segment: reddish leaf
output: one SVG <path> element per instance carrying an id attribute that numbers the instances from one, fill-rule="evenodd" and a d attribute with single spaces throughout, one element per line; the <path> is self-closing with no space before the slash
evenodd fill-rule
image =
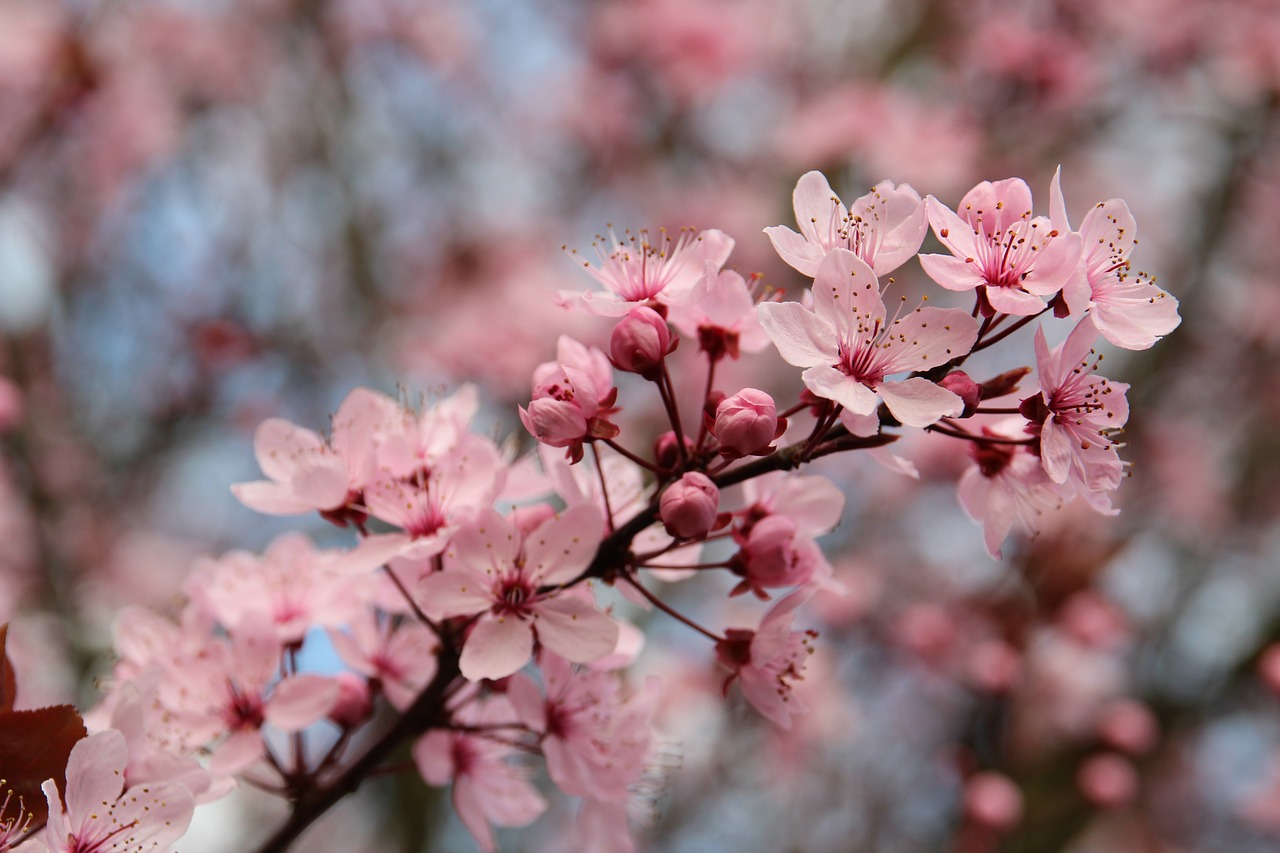
<path id="1" fill-rule="evenodd" d="M 6 645 L 8 624 L 0 625 L 0 711 L 9 711 L 13 709 L 16 697 L 16 677 L 12 666 L 7 656 Z"/>
<path id="2" fill-rule="evenodd" d="M 72 706 L 61 705 L 33 710 L 0 712 L 0 778 L 5 780 L 4 787 L 13 791 L 33 817 L 33 826 L 43 823 L 47 815 L 47 805 L 40 787 L 46 779 L 54 779 L 65 796 L 65 770 L 70 751 L 77 741 L 87 735 L 82 719 Z"/>

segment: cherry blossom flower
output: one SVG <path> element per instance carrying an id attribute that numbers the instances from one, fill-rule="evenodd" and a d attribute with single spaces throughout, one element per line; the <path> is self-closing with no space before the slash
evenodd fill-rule
<path id="1" fill-rule="evenodd" d="M 1116 346 L 1132 350 L 1147 349 L 1181 323 L 1177 300 L 1143 274 L 1131 272 L 1129 257 L 1136 244 L 1136 223 L 1126 203 L 1118 198 L 1095 204 L 1084 217 L 1078 233 L 1082 240 L 1085 270 L 1091 293 L 1089 307 L 1094 324 L 1103 337 Z M 1060 169 L 1055 172 L 1051 185 L 1051 217 L 1054 227 L 1064 233 L 1071 231 L 1060 183 Z"/>
<path id="2" fill-rule="evenodd" d="M 66 770 L 66 798 L 65 809 L 58 787 L 51 778 L 42 787 L 48 802 L 49 815 L 44 840 L 50 853 L 93 853 L 111 850 L 145 851 L 163 853 L 186 832 L 194 809 L 192 796 L 182 785 L 175 783 L 140 784 L 125 788 L 124 770 L 129 757 L 124 736 L 120 732 L 109 730 L 79 740 L 71 750 Z"/>
<path id="3" fill-rule="evenodd" d="M 3 800 L 0 800 L 0 853 L 6 853 L 25 837 L 31 828 L 33 816 L 24 807 L 21 797 L 14 801 L 13 790 L 6 787 L 7 781 L 0 777 L 0 788 L 4 793 Z"/>
<path id="4" fill-rule="evenodd" d="M 733 249 L 734 241 L 722 232 L 714 229 L 701 232 L 691 229 L 682 229 L 674 240 L 665 228 L 659 230 L 656 237 L 646 229 L 625 233 L 621 241 L 611 229 L 606 250 L 606 238 L 598 236 L 595 246 L 600 259 L 598 267 L 584 261 L 583 268 L 605 288 L 607 292 L 563 292 L 560 300 L 565 307 L 576 306 L 590 313 L 607 316 L 623 316 L 633 308 L 652 301 L 664 304 L 672 304 L 687 298 L 709 262 L 719 271 Z"/>
<path id="5" fill-rule="evenodd" d="M 329 630 L 329 636 L 338 655 L 352 670 L 377 681 L 391 705 L 399 710 L 405 710 L 435 675 L 438 663 L 436 653 L 439 647 L 438 640 L 428 627 L 417 622 L 405 622 L 396 626 L 388 619 L 378 619 L 371 610 L 352 621 L 348 632 Z"/>
<path id="6" fill-rule="evenodd" d="M 802 680 L 808 657 L 812 652 L 816 631 L 790 631 L 796 609 L 811 597 L 813 589 L 797 591 L 778 601 L 766 614 L 757 631 L 734 628 L 727 629 L 725 639 L 716 644 L 716 658 L 732 672 L 722 685 L 726 696 L 730 684 L 737 679 L 748 702 L 766 717 L 784 729 L 790 730 L 792 716 L 805 710 L 804 706 L 793 694 L 793 683 Z"/>
<path id="7" fill-rule="evenodd" d="M 1002 544 L 1016 521 L 1032 533 L 1038 529 L 1038 519 L 1044 512 L 1057 509 L 1072 493 L 1050 480 L 1039 459 L 1023 445 L 975 441 L 968 447 L 975 464 L 962 474 L 957 485 L 958 499 L 968 515 L 983 525 L 985 546 L 993 558 L 1001 559 Z M 1027 438 L 1026 422 L 1019 417 L 982 428 L 982 436 L 1007 441 Z"/>
<path id="8" fill-rule="evenodd" d="M 539 657 L 546 693 L 545 697 L 529 677 L 517 677 L 509 684 L 508 695 L 521 722 L 542 736 L 541 745 L 552 781 L 565 793 L 604 802 L 625 803 L 630 788 L 643 773 L 652 740 L 650 721 L 660 694 L 657 680 L 650 677 L 642 691 L 624 702 L 619 677 L 614 673 L 578 669 L 557 655 L 545 653 Z"/>
<path id="9" fill-rule="evenodd" d="M 482 851 L 489 853 L 497 848 L 491 825 L 511 827 L 528 825 L 546 809 L 546 802 L 529 781 L 528 771 L 506 760 L 516 752 L 514 748 L 478 734 L 436 729 L 430 731 L 415 743 L 412 752 L 415 763 L 427 784 L 438 786 L 452 783 L 451 799 L 455 811 Z M 509 705 L 501 696 L 479 706 L 469 704 L 456 716 L 459 723 L 478 728 L 511 721 Z"/>
<path id="10" fill-rule="evenodd" d="M 576 463 L 582 459 L 584 442 L 589 438 L 612 438 L 618 434 L 618 428 L 607 420 L 616 411 L 613 407 L 617 395 L 607 357 L 595 347 L 589 348 L 563 335 L 557 346 L 557 362 L 542 363 L 534 372 L 532 399 L 528 408 L 519 407 L 520 420 L 535 438 L 550 446 L 567 448 L 566 456 Z"/>
<path id="11" fill-rule="evenodd" d="M 891 181 L 883 181 L 846 208 L 821 172 L 811 171 L 800 177 L 793 194 L 793 203 L 799 234 L 784 226 L 774 226 L 764 229 L 775 249 L 785 262 L 806 276 L 815 277 L 821 261 L 834 247 L 854 251 L 878 275 L 887 275 L 914 256 L 922 244 L 927 228 L 925 204 L 915 190 L 907 184 L 895 187 Z"/>
<path id="12" fill-rule="evenodd" d="M 911 426 L 926 426 L 944 416 L 961 414 L 963 403 L 959 397 L 920 376 L 892 382 L 886 376 L 935 367 L 968 352 L 977 338 L 978 323 L 963 310 L 919 307 L 901 317 L 888 320 L 873 269 L 852 252 L 837 247 L 820 262 L 813 288 L 814 306 L 812 312 L 797 302 L 763 303 L 759 307 L 761 321 L 785 362 L 804 369 L 802 380 L 812 393 L 840 404 L 856 415 L 874 412 L 879 395 L 899 422 Z"/>
<path id="13" fill-rule="evenodd" d="M 315 432 L 278 418 L 269 419 L 260 425 L 255 435 L 254 450 L 258 463 L 269 480 L 235 484 L 231 488 L 236 497 L 247 506 L 262 513 L 286 515 L 318 511 L 337 522 L 348 520 L 343 509 L 357 497 L 375 473 L 375 432 L 378 426 L 395 417 L 398 404 L 386 396 L 366 388 L 355 388 L 344 400 L 334 417 L 332 438 L 327 442 Z"/>
<path id="14" fill-rule="evenodd" d="M 421 580 L 416 592 L 425 612 L 433 619 L 475 615 L 479 617 L 467 638 L 460 659 L 461 672 L 468 680 L 498 679 L 515 673 L 532 657 L 535 639 L 561 656 L 582 664 L 613 653 L 619 633 L 615 621 L 594 607 L 589 590 L 583 595 L 574 590 L 560 591 L 553 586 L 574 580 L 593 559 L 605 521 L 595 506 L 578 505 L 542 523 L 523 537 L 513 524 L 492 510 L 480 514 L 474 523 L 462 528 L 451 543 L 445 570 Z"/>
<path id="15" fill-rule="evenodd" d="M 926 273 L 942 287 L 955 291 L 978 290 L 987 317 L 997 312 L 1022 316 L 1034 315 L 1045 309 L 1044 298 L 1060 292 L 1072 313 L 1083 311 L 1088 302 L 1087 283 L 1082 272 L 1080 236 L 1056 229 L 1050 219 L 1032 216 L 1032 192 L 1023 180 L 1012 178 L 993 183 L 984 181 L 973 188 L 961 201 L 959 215 L 930 196 L 927 200 L 929 221 L 940 240 L 952 254 L 920 254 L 920 262 Z"/>
<path id="16" fill-rule="evenodd" d="M 706 352 L 713 361 L 726 356 L 738 359 L 741 352 L 758 353 L 768 346 L 769 339 L 760 324 L 750 289 L 741 275 L 730 270 L 718 271 L 714 263 L 708 262 L 703 277 L 696 285 L 689 300 L 670 306 L 669 320 L 683 336 L 698 339 L 700 351 Z"/>
<path id="17" fill-rule="evenodd" d="M 1122 478 L 1123 468 L 1113 436 L 1127 421 L 1129 410 L 1125 395 L 1129 386 L 1094 375 L 1098 359 L 1091 360 L 1098 333 L 1090 317 L 1086 315 L 1070 334 L 1064 343 L 1050 352 L 1042 329 L 1038 329 L 1034 341 L 1041 394 L 1023 401 L 1022 412 L 1034 423 L 1039 425 L 1041 461 L 1052 482 L 1064 483 L 1072 476 L 1083 486 L 1082 494 L 1114 491 Z"/>

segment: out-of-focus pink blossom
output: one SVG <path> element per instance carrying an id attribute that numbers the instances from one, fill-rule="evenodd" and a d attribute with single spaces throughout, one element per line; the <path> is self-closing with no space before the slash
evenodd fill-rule
<path id="1" fill-rule="evenodd" d="M 586 663 L 614 652 L 618 634 L 616 622 L 595 607 L 588 590 L 583 596 L 554 588 L 575 579 L 594 557 L 605 521 L 597 508 L 585 504 L 572 507 L 524 536 L 499 514 L 491 510 L 481 514 L 453 538 L 445 570 L 423 579 L 415 592 L 424 611 L 433 619 L 475 615 L 479 617 L 467 638 L 460 659 L 461 673 L 470 680 L 498 679 L 515 673 L 533 656 L 534 640 L 573 662 Z"/>
<path id="2" fill-rule="evenodd" d="M 497 850 L 491 826 L 523 826 L 531 822 L 546 809 L 546 801 L 528 780 L 528 773 L 507 759 L 516 753 L 513 747 L 479 735 L 434 728 L 417 741 L 412 750 L 414 762 L 427 783 L 436 786 L 452 783 L 451 801 L 458 816 L 484 853 Z M 479 706 L 469 706 L 458 715 L 458 722 L 464 725 L 479 726 L 511 722 L 512 715 L 507 701 L 500 697 Z"/>
<path id="3" fill-rule="evenodd" d="M 354 729 L 369 719 L 373 711 L 373 703 L 368 681 L 347 671 L 335 675 L 338 692 L 337 697 L 327 716 L 330 721 L 343 728 Z"/>
<path id="4" fill-rule="evenodd" d="M 751 591 L 761 598 L 768 598 L 765 589 L 807 584 L 822 569 L 829 574 L 830 568 L 818 546 L 808 537 L 800 533 L 798 523 L 788 516 L 775 514 L 767 517 L 752 525 L 748 534 L 738 536 L 740 549 L 731 562 L 732 569 L 744 578 L 732 593 L 737 594 Z"/>
<path id="5" fill-rule="evenodd" d="M 1138 772 L 1129 760 L 1115 753 L 1104 753 L 1089 757 L 1080 766 L 1077 773 L 1077 784 L 1084 797 L 1098 807 L 1108 809 L 1120 809 L 1132 802 L 1138 793 L 1139 781 Z"/>
<path id="6" fill-rule="evenodd" d="M 169 851 L 172 844 L 186 832 L 194 810 L 193 796 L 182 785 L 170 782 L 151 783 L 125 788 L 124 772 L 128 759 L 128 748 L 121 732 L 109 730 L 81 739 L 72 748 L 66 770 L 66 809 L 57 786 L 51 778 L 42 787 L 48 802 L 48 821 L 43 838 L 50 853 L 87 853 L 100 850 L 126 849 Z"/>
<path id="7" fill-rule="evenodd" d="M 1159 724 L 1150 707 L 1135 699 L 1119 699 L 1102 710 L 1098 723 L 1098 733 L 1101 740 L 1110 747 L 1133 756 L 1140 756 L 1149 752 L 1155 745 L 1159 737 Z"/>
<path id="8" fill-rule="evenodd" d="M 812 596 L 812 590 L 798 590 L 775 603 L 765 615 L 757 631 L 733 628 L 728 629 L 724 640 L 716 644 L 716 658 L 732 672 L 723 685 L 726 693 L 733 680 L 738 679 L 747 700 L 763 715 L 784 729 L 790 730 L 793 716 L 805 710 L 804 704 L 793 694 L 794 683 L 803 680 L 805 667 L 817 635 L 814 631 L 790 631 L 796 609 Z"/>
<path id="9" fill-rule="evenodd" d="M 1022 819 L 1024 803 L 1021 791 L 1007 776 L 993 771 L 984 771 L 975 774 L 966 781 L 964 793 L 964 810 L 969 819 L 981 825 L 1002 833 L 1012 830 Z"/>

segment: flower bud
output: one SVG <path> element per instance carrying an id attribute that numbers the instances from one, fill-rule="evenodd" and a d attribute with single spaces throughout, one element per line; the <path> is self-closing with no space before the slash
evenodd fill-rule
<path id="1" fill-rule="evenodd" d="M 971 379 L 964 371 L 956 370 L 951 372 L 937 382 L 939 386 L 961 398 L 965 407 L 960 417 L 965 418 L 971 417 L 975 412 L 982 399 L 982 387 Z"/>
<path id="2" fill-rule="evenodd" d="M 654 310 L 644 305 L 633 309 L 615 327 L 610 338 L 610 349 L 611 361 L 617 369 L 638 374 L 649 380 L 657 379 L 665 357 L 674 347 L 671 333 L 665 320 Z"/>
<path id="3" fill-rule="evenodd" d="M 679 447 L 677 438 L 674 431 L 668 431 L 659 436 L 655 443 L 654 456 L 655 462 L 658 468 L 663 471 L 672 471 L 680 461 Z M 691 454 L 695 448 L 692 440 L 686 435 L 684 442 L 686 452 Z"/>
<path id="4" fill-rule="evenodd" d="M 328 715 L 328 719 L 344 728 L 353 728 L 363 723 L 371 716 L 373 707 L 367 680 L 348 672 L 342 672 L 334 676 L 338 687 L 338 696 Z"/>
<path id="5" fill-rule="evenodd" d="M 727 457 L 734 458 L 752 455 L 765 455 L 772 449 L 771 444 L 785 427 L 785 420 L 779 423 L 774 400 L 767 393 L 751 388 L 746 388 L 720 402 L 716 410 L 713 431 L 721 446 L 721 453 Z"/>
<path id="6" fill-rule="evenodd" d="M 663 494 L 660 503 L 660 515 L 667 532 L 677 539 L 696 539 L 705 536 L 715 524 L 719 500 L 719 490 L 709 478 L 698 472 L 684 473 L 679 481 L 671 484 Z"/>

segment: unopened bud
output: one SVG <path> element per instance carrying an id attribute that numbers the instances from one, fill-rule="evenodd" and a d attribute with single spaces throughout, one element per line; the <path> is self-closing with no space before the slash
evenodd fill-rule
<path id="1" fill-rule="evenodd" d="M 652 308 L 641 306 L 634 309 L 615 326 L 610 339 L 610 349 L 611 361 L 617 369 L 638 374 L 651 381 L 658 377 L 666 355 L 674 349 L 674 342 L 666 321 Z"/>
<path id="2" fill-rule="evenodd" d="M 657 467 L 664 472 L 674 470 L 680 461 L 679 447 L 675 433 L 671 431 L 667 431 L 658 437 L 655 443 L 654 457 Z M 690 437 L 685 437 L 684 441 L 686 453 L 692 453 L 694 445 Z"/>
<path id="3" fill-rule="evenodd" d="M 663 494 L 660 503 L 660 515 L 667 532 L 677 539 L 696 539 L 705 536 L 715 524 L 719 502 L 719 490 L 709 478 L 698 472 L 684 473 L 679 481 L 671 484 Z"/>
<path id="4" fill-rule="evenodd" d="M 731 458 L 766 454 L 772 449 L 771 445 L 785 427 L 785 421 L 779 422 L 774 401 L 767 393 L 751 388 L 747 388 L 723 400 L 717 407 L 713 432 L 720 444 L 722 454 Z"/>
<path id="5" fill-rule="evenodd" d="M 982 398 L 982 388 L 963 371 L 956 370 L 951 372 L 937 382 L 939 386 L 961 398 L 964 404 L 964 408 L 960 417 L 965 418 L 971 417 L 975 412 Z"/>
<path id="6" fill-rule="evenodd" d="M 372 714 L 372 701 L 367 681 L 351 672 L 342 672 L 334 676 L 338 686 L 338 697 L 328 714 L 329 720 L 344 728 L 354 728 L 365 722 Z"/>

